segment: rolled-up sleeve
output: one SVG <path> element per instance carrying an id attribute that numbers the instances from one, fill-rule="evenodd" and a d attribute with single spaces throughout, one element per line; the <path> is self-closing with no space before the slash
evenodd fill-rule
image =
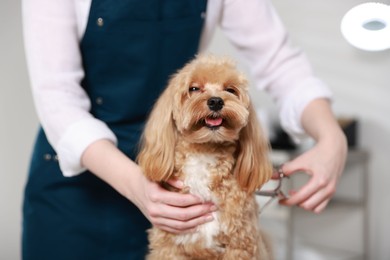
<path id="1" fill-rule="evenodd" d="M 50 143 L 58 155 L 61 170 L 65 176 L 74 176 L 85 170 L 81 164 L 81 156 L 85 149 L 92 143 L 100 139 L 107 139 L 117 143 L 115 136 L 105 123 L 93 117 L 89 112 L 91 104 L 89 99 L 81 84 L 84 75 L 79 47 L 79 39 L 74 1 L 68 0 L 23 0 L 22 5 L 25 49 L 32 91 L 35 105 L 40 122 Z"/>

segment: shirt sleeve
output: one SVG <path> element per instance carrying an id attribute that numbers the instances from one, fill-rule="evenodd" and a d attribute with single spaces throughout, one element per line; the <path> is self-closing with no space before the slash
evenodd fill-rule
<path id="1" fill-rule="evenodd" d="M 50 143 L 58 155 L 60 166 L 64 176 L 74 176 L 84 171 L 80 159 L 83 152 L 90 144 L 99 139 L 107 139 L 117 143 L 116 137 L 106 124 L 95 118 L 89 113 L 91 103 L 81 84 L 84 75 L 79 47 L 79 34 L 74 1 L 68 0 L 53 1 L 49 0 L 23 0 L 22 4 L 23 18 L 23 27 L 26 57 L 33 97 L 39 119 Z"/>
<path id="2" fill-rule="evenodd" d="M 292 46 L 285 28 L 269 0 L 247 0 L 243 1 L 233 0 L 225 0 L 220 12 L 215 12 L 219 14 L 219 23 L 222 30 L 229 40 L 235 46 L 239 53 L 248 64 L 258 89 L 265 90 L 270 94 L 278 107 L 282 127 L 297 141 L 304 137 L 305 133 L 301 124 L 301 116 L 304 109 L 308 103 L 317 98 L 324 98 L 331 99 L 332 94 L 328 87 L 319 79 L 313 75 L 311 66 L 302 51 Z"/>

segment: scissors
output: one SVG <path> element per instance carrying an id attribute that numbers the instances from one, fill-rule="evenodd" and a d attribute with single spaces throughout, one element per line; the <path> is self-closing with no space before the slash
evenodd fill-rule
<path id="1" fill-rule="evenodd" d="M 273 171 L 277 173 L 279 177 L 278 180 L 278 185 L 272 190 L 258 190 L 254 193 L 259 196 L 263 196 L 270 197 L 270 199 L 262 208 L 264 209 L 273 199 L 277 198 L 280 200 L 287 199 L 288 197 L 289 196 L 285 195 L 281 189 L 282 185 L 282 182 L 284 178 L 288 178 L 287 174 L 286 176 L 282 169 L 283 165 L 282 165 Z"/>

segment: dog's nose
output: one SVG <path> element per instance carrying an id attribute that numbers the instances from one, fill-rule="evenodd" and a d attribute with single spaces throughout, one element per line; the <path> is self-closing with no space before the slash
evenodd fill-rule
<path id="1" fill-rule="evenodd" d="M 224 105 L 224 101 L 219 97 L 211 97 L 207 102 L 208 107 L 212 110 L 214 111 L 218 111 L 221 110 Z"/>

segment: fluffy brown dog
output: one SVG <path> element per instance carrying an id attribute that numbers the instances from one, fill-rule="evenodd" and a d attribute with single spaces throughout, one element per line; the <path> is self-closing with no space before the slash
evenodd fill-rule
<path id="1" fill-rule="evenodd" d="M 214 213 L 214 220 L 198 227 L 195 233 L 177 235 L 155 228 L 149 230 L 150 253 L 147 259 L 230 259 L 235 260 L 258 259 L 271 259 L 270 252 L 258 225 L 258 209 L 253 192 L 271 177 L 272 169 L 268 156 L 268 144 L 263 135 L 248 95 L 247 80 L 237 69 L 231 60 L 208 55 L 199 56 L 174 75 L 167 88 L 157 102 L 147 123 L 143 137 L 142 148 L 138 158 L 139 164 L 149 179 L 158 182 L 165 182 L 172 177 L 180 178 L 187 187 L 185 191 L 200 197 L 205 201 L 211 201 L 217 205 L 218 211 Z"/>

